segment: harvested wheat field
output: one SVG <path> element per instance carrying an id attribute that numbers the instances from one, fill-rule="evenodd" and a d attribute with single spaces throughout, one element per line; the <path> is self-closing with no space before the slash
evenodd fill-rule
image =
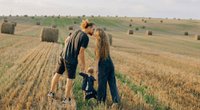
<path id="1" fill-rule="evenodd" d="M 200 110 L 200 41 L 193 37 L 199 35 L 200 25 L 200 21 L 183 19 L 179 20 L 171 19 L 144 18 L 112 17 L 86 17 L 93 22 L 99 27 L 106 27 L 106 33 L 112 35 L 110 51 L 115 67 L 115 73 L 121 101 L 118 110 Z M 56 101 L 48 98 L 47 94 L 50 88 L 51 80 L 54 74 L 65 39 L 72 30 L 78 29 L 81 21 L 77 16 L 66 17 L 62 16 L 58 18 L 36 16 L 33 18 L 20 16 L 18 17 L 9 17 L 7 21 L 15 21 L 17 24 L 14 35 L 0 33 L 0 108 L 3 110 L 59 110 L 63 109 L 70 110 L 110 110 L 112 103 L 110 93 L 108 92 L 108 99 L 105 105 L 96 106 L 95 101 L 88 102 L 83 100 L 83 96 L 81 88 L 82 81 L 82 77 L 78 75 L 79 66 L 77 72 L 75 82 L 73 86 L 73 94 L 71 106 L 64 107 L 58 106 L 58 104 L 64 94 L 66 81 L 66 73 L 64 73 L 57 86 L 57 90 L 56 95 L 60 100 Z M 56 37 L 56 43 L 46 42 L 41 42 L 41 30 L 45 27 L 51 27 L 53 23 L 59 31 L 59 33 Z M 95 40 L 94 36 L 90 38 L 88 49 L 86 49 L 86 66 L 88 67 L 93 64 L 95 56 L 94 52 Z M 126 30 L 133 30 L 138 27 L 133 36 L 128 35 Z M 153 31 L 152 37 L 146 37 L 150 35 L 148 30 Z M 129 27 L 130 21 L 134 24 L 134 27 Z M 40 25 L 36 25 L 34 24 L 40 20 Z M 0 26 L 3 22 L 3 17 L 0 17 L 1 21 Z M 148 20 L 145 24 L 141 19 Z M 95 89 L 97 89 L 97 82 L 95 82 Z M 187 36 L 182 33 L 189 32 Z M 160 23 L 161 19 L 165 22 Z M 50 37 L 47 36 L 47 39 L 52 39 Z M 94 77 L 97 78 L 97 73 Z M 71 30 L 70 26 L 73 26 Z"/>

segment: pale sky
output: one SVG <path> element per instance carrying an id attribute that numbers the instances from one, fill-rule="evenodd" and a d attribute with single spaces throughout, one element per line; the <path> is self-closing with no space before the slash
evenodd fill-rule
<path id="1" fill-rule="evenodd" d="M 73 16 L 80 15 L 100 15 L 105 16 L 109 15 L 114 16 L 116 15 L 121 16 L 144 17 L 161 17 L 166 18 L 164 17 L 174 18 L 172 17 L 181 18 L 195 18 L 199 19 L 200 17 L 200 0 L 0 0 L 0 15 L 10 15 L 8 14 L 17 15 L 25 15 L 23 14 L 33 15 L 37 14 L 38 15 L 75 15 Z"/>

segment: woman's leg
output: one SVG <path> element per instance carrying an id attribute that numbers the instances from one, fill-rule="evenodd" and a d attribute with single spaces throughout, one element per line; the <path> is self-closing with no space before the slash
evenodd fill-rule
<path id="1" fill-rule="evenodd" d="M 98 77 L 98 85 L 97 96 L 97 100 L 101 102 L 103 102 L 101 101 L 105 102 L 106 98 L 107 83 L 107 77 Z M 101 74 L 100 72 L 98 76 L 101 76 Z"/>
<path id="2" fill-rule="evenodd" d="M 115 75 L 114 71 L 113 71 L 111 72 L 110 73 L 108 79 L 108 83 L 109 85 L 112 98 L 113 103 L 119 103 L 120 101 L 120 99 L 117 87 Z"/>

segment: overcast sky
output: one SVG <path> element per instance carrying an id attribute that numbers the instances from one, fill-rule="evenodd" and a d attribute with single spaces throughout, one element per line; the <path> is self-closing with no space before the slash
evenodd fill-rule
<path id="1" fill-rule="evenodd" d="M 110 15 L 114 16 L 116 15 L 123 16 L 144 17 L 161 17 L 165 18 L 166 17 L 187 18 L 200 18 L 200 0 L 0 0 L 0 15 L 10 15 L 8 14 L 17 15 L 25 15 L 23 14 L 33 15 L 37 14 L 38 15 L 89 15 Z"/>

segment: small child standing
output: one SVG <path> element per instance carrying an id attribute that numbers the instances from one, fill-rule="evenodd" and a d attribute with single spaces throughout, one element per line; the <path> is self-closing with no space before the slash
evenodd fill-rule
<path id="1" fill-rule="evenodd" d="M 97 96 L 97 93 L 95 89 L 94 88 L 94 81 L 96 81 L 96 80 L 93 75 L 94 73 L 94 69 L 91 67 L 89 67 L 87 71 L 87 75 L 86 73 L 82 73 L 82 72 L 78 74 L 81 75 L 83 77 L 82 88 L 84 96 L 84 99 L 87 100 L 92 99 L 90 98 L 95 98 L 96 100 Z"/>

